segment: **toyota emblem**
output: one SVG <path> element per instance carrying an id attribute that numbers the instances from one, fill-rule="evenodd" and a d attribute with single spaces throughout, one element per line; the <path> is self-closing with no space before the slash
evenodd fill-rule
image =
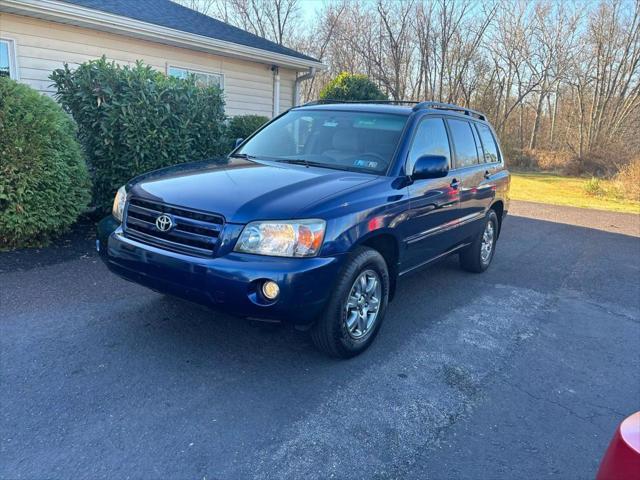
<path id="1" fill-rule="evenodd" d="M 166 214 L 161 214 L 163 215 L 158 216 L 155 222 L 156 227 L 159 231 L 163 232 L 167 232 L 168 231 L 174 226 L 174 222 L 170 216 Z"/>

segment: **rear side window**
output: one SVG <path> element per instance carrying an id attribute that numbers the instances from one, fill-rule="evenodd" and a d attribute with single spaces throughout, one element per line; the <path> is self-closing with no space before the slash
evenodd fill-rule
<path id="1" fill-rule="evenodd" d="M 407 172 L 411 173 L 418 158 L 424 155 L 440 155 L 446 157 L 450 165 L 451 161 L 451 156 L 447 132 L 442 118 L 428 118 L 422 120 L 417 129 L 409 154 L 409 160 L 407 166 Z"/>
<path id="2" fill-rule="evenodd" d="M 484 162 L 489 163 L 499 162 L 500 160 L 499 154 L 496 141 L 491 130 L 487 125 L 481 124 L 476 124 L 477 130 L 479 134 L 482 144 L 484 151 Z"/>
<path id="3" fill-rule="evenodd" d="M 474 165 L 479 163 L 478 155 L 471 124 L 467 121 L 452 119 L 447 120 L 449 125 L 452 137 L 456 158 L 455 167 L 460 168 Z"/>

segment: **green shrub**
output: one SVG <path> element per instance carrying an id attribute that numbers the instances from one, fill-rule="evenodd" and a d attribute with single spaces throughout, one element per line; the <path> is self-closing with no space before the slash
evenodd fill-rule
<path id="1" fill-rule="evenodd" d="M 372 100 L 386 100 L 387 96 L 365 75 L 355 74 L 350 74 L 346 72 L 342 72 L 322 89 L 319 95 L 320 99 L 338 100 L 345 101 Z"/>
<path id="2" fill-rule="evenodd" d="M 193 77 L 186 80 L 169 77 L 139 62 L 132 66 L 119 66 L 103 58 L 82 64 L 72 72 L 68 66 L 54 71 L 51 77 L 57 89 L 57 98 L 78 124 L 79 136 L 87 155 L 89 168 L 93 179 L 93 202 L 97 207 L 106 211 L 110 206 L 116 190 L 134 176 L 155 169 L 188 161 L 195 161 L 218 157 L 228 150 L 225 129 L 224 100 L 221 90 L 215 87 L 198 87 Z"/>
<path id="3" fill-rule="evenodd" d="M 232 148 L 235 144 L 235 141 L 239 138 L 246 139 L 254 132 L 268 121 L 268 117 L 257 115 L 237 115 L 229 120 L 227 135 L 230 140 Z"/>
<path id="4" fill-rule="evenodd" d="M 0 249 L 43 245 L 51 238 L 68 228 L 86 208 L 90 198 L 90 183 L 80 146 L 77 141 L 74 123 L 53 100 L 26 86 L 4 77 L 0 77 Z"/>

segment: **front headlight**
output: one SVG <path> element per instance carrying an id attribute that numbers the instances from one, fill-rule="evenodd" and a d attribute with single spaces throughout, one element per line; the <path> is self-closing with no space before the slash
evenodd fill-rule
<path id="1" fill-rule="evenodd" d="M 324 236 L 326 224 L 325 220 L 313 219 L 311 220 L 279 221 L 251 222 L 245 226 L 234 250 L 240 252 L 274 256 L 291 257 L 312 257 L 318 255 Z"/>
<path id="2" fill-rule="evenodd" d="M 125 186 L 121 186 L 118 190 L 115 196 L 112 209 L 112 214 L 118 221 L 122 222 L 124 209 L 126 203 L 127 195 L 126 191 Z"/>

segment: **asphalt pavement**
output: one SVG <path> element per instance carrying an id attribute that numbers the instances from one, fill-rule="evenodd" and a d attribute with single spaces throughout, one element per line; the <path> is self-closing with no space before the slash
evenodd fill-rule
<path id="1" fill-rule="evenodd" d="M 268 328 L 161 295 L 114 277 L 96 258 L 89 235 L 44 250 L 0 254 L 0 479 L 84 478 L 257 479 L 413 479 L 592 478 L 618 422 L 640 408 L 640 216 L 513 202 L 490 270 L 481 275 L 462 272 L 455 257 L 403 278 L 378 338 L 366 353 L 350 361 L 331 360 L 315 350 L 305 334 L 286 328 Z"/>

